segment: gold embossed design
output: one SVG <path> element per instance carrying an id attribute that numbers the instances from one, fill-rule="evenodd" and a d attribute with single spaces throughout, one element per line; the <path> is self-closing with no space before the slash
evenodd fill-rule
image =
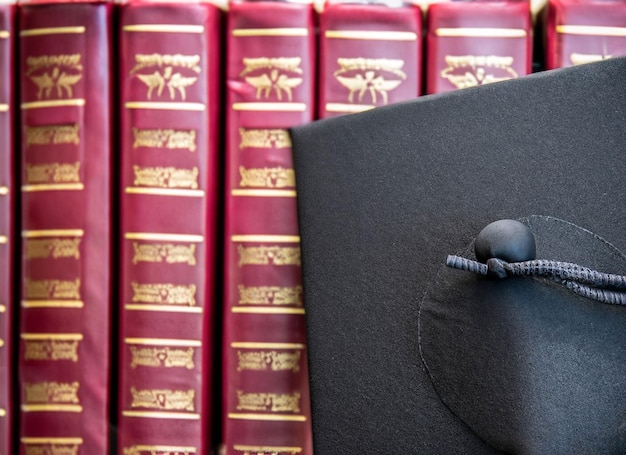
<path id="1" fill-rule="evenodd" d="M 26 182 L 31 185 L 35 184 L 54 183 L 75 183 L 80 182 L 80 162 L 71 163 L 59 163 L 57 162 L 41 164 L 26 164 Z"/>
<path id="2" fill-rule="evenodd" d="M 196 306 L 196 285 L 176 285 L 169 283 L 147 283 L 141 284 L 136 282 L 132 282 L 133 295 L 132 300 L 134 302 L 164 304 L 175 305 Z"/>
<path id="3" fill-rule="evenodd" d="M 130 365 L 133 369 L 139 366 L 144 367 L 159 368 L 163 367 L 168 368 L 184 368 L 191 370 L 195 368 L 194 357 L 195 349 L 192 347 L 178 349 L 173 347 L 142 347 L 130 346 L 131 357 L 131 361 Z"/>
<path id="4" fill-rule="evenodd" d="M 80 384 L 76 381 L 71 383 L 51 382 L 24 383 L 24 395 L 21 407 L 23 412 L 82 412 L 82 407 L 78 395 Z"/>
<path id="5" fill-rule="evenodd" d="M 260 446 L 246 445 L 234 444 L 233 448 L 237 453 L 237 455 L 297 455 L 303 453 L 303 447 L 279 446 Z"/>
<path id="6" fill-rule="evenodd" d="M 182 446 L 151 445 L 134 445 L 132 446 L 123 448 L 123 455 L 198 455 L 198 449 L 194 447 Z"/>
<path id="7" fill-rule="evenodd" d="M 237 390 L 237 401 L 236 410 L 241 411 L 268 412 L 278 413 L 287 412 L 296 414 L 300 412 L 300 392 L 295 392 L 291 394 L 263 393 L 247 393 Z"/>
<path id="8" fill-rule="evenodd" d="M 290 137 L 287 131 L 283 129 L 253 129 L 239 128 L 240 140 L 239 149 L 250 148 L 275 149 L 290 148 L 292 145 Z"/>
<path id="9" fill-rule="evenodd" d="M 508 56 L 477 56 L 473 55 L 459 56 L 454 56 L 446 55 L 445 59 L 447 67 L 441 71 L 441 77 L 450 81 L 456 88 L 461 89 L 519 77 L 512 67 L 515 58 Z"/>
<path id="10" fill-rule="evenodd" d="M 132 397 L 131 408 L 145 408 L 155 410 L 180 411 L 194 412 L 195 408 L 194 401 L 195 395 L 195 391 L 190 389 L 186 391 L 182 390 L 158 389 L 149 389 L 139 390 L 132 386 L 130 391 Z"/>
<path id="11" fill-rule="evenodd" d="M 382 104 L 388 104 L 388 92 L 398 88 L 406 78 L 406 73 L 401 69 L 404 65 L 404 61 L 400 59 L 380 59 L 358 58 L 339 58 L 337 61 L 339 68 L 333 74 L 337 81 L 348 90 L 347 101 L 352 104 L 356 93 L 359 103 L 363 102 L 365 95 L 369 94 L 370 101 L 376 105 L 379 101 L 379 96 Z"/>
<path id="12" fill-rule="evenodd" d="M 27 148 L 34 145 L 66 144 L 79 145 L 80 143 L 80 126 L 77 122 L 73 124 L 50 125 L 42 126 L 25 126 L 25 143 Z"/>
<path id="13" fill-rule="evenodd" d="M 240 244 L 237 248 L 239 259 L 238 263 L 239 267 L 246 265 L 269 265 L 271 264 L 281 266 L 301 266 L 301 252 L 299 247 L 262 246 L 246 247 Z"/>
<path id="14" fill-rule="evenodd" d="M 301 307 L 303 306 L 303 290 L 302 286 L 289 287 L 269 286 L 250 286 L 238 285 L 239 296 L 238 305 L 274 305 L 278 306 L 291 305 Z"/>
<path id="15" fill-rule="evenodd" d="M 21 338 L 24 342 L 24 360 L 49 361 L 70 361 L 75 363 L 79 361 L 78 351 L 79 345 L 83 338 L 82 334 L 64 334 L 22 333 Z"/>
<path id="16" fill-rule="evenodd" d="M 300 371 L 301 354 L 299 351 L 283 352 L 273 350 L 271 351 L 257 351 L 247 352 L 237 351 L 237 357 L 238 361 L 237 368 L 237 372 L 246 371 L 289 371 L 296 373 Z"/>
<path id="17" fill-rule="evenodd" d="M 47 55 L 35 57 L 27 57 L 26 61 L 27 67 L 25 74 L 38 88 L 37 95 L 37 100 L 46 99 L 50 99 L 54 97 L 58 99 L 72 99 L 74 95 L 74 87 L 82 78 L 83 67 L 80 54 L 73 54 L 69 55 Z"/>
<path id="18" fill-rule="evenodd" d="M 181 149 L 195 152 L 197 148 L 196 141 L 196 130 L 155 129 L 148 129 L 132 128 L 133 138 L 133 150 L 141 147 L 166 149 L 171 150 Z"/>
<path id="19" fill-rule="evenodd" d="M 196 245 L 164 244 L 154 244 L 133 242 L 133 264 L 137 264 L 142 262 L 155 263 L 160 263 L 164 262 L 168 264 L 185 264 L 192 266 L 196 266 Z"/>
<path id="20" fill-rule="evenodd" d="M 295 173 L 293 169 L 286 169 L 282 167 L 264 168 L 246 168 L 240 165 L 239 170 L 241 179 L 239 183 L 241 187 L 256 187 L 276 189 L 277 188 L 282 188 L 295 187 Z"/>
<path id="21" fill-rule="evenodd" d="M 201 73 L 200 60 L 200 55 L 186 55 L 176 54 L 172 55 L 164 54 L 137 54 L 135 57 L 135 65 L 128 74 L 135 76 L 147 87 L 147 91 L 146 95 L 148 99 L 152 99 L 153 92 L 156 91 L 156 96 L 161 97 L 166 87 L 169 95 L 169 99 L 174 101 L 178 94 L 183 101 L 186 99 L 186 89 L 196 83 L 197 79 L 197 75 Z M 151 69 L 155 67 L 158 68 L 149 73 L 139 72 L 142 70 Z M 185 75 L 185 71 L 189 71 L 191 75 Z"/>
<path id="22" fill-rule="evenodd" d="M 199 172 L 198 168 L 186 169 L 171 167 L 141 167 L 137 165 L 133 166 L 134 178 L 134 186 L 142 186 L 156 188 L 174 188 L 197 189 Z"/>
<path id="23" fill-rule="evenodd" d="M 80 455 L 80 447 L 83 443 L 83 439 L 78 437 L 45 438 L 24 437 L 19 440 L 23 446 L 24 451 L 24 455 Z"/>
<path id="24" fill-rule="evenodd" d="M 304 73 L 300 67 L 302 59 L 299 57 L 280 57 L 276 58 L 266 57 L 261 57 L 257 58 L 243 58 L 244 69 L 240 74 L 248 84 L 255 89 L 255 96 L 257 100 L 270 98 L 272 92 L 278 101 L 282 101 L 285 95 L 290 103 L 293 99 L 293 95 L 292 90 L 302 84 L 303 80 L 301 76 Z"/>
<path id="25" fill-rule="evenodd" d="M 80 259 L 80 250 L 81 238 L 68 239 L 58 238 L 27 238 L 25 241 L 25 250 L 24 257 L 26 260 L 51 258 L 56 259 L 67 258 Z"/>
<path id="26" fill-rule="evenodd" d="M 25 282 L 25 298 L 22 302 L 23 308 L 40 308 L 44 307 L 55 308 L 82 308 L 83 304 L 80 293 L 81 279 L 69 280 L 32 280 L 26 277 Z"/>

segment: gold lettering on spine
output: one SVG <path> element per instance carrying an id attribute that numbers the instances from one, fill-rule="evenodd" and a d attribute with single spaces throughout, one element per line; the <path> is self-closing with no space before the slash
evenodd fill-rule
<path id="1" fill-rule="evenodd" d="M 132 446 L 123 448 L 123 455 L 198 455 L 198 449 L 194 447 L 178 446 L 152 445 L 134 445 Z"/>
<path id="2" fill-rule="evenodd" d="M 243 455 L 297 455 L 303 453 L 303 447 L 277 446 L 255 446 L 234 444 L 233 448 L 238 454 Z"/>
<path id="3" fill-rule="evenodd" d="M 283 129 L 251 129 L 239 128 L 240 140 L 239 149 L 250 148 L 261 148 L 265 149 L 280 148 L 290 148 L 292 145 L 290 137 L 287 131 Z"/>
<path id="4" fill-rule="evenodd" d="M 137 264 L 143 262 L 153 263 L 184 264 L 195 267 L 196 263 L 195 251 L 196 253 L 196 245 L 154 244 L 141 244 L 137 242 L 133 242 L 133 264 Z"/>
<path id="5" fill-rule="evenodd" d="M 82 407 L 78 396 L 78 392 L 80 385 L 78 382 L 67 383 L 51 382 L 42 382 L 38 383 L 24 383 L 24 396 L 23 403 L 21 407 L 22 411 L 27 412 L 82 412 Z"/>
<path id="6" fill-rule="evenodd" d="M 76 123 L 75 124 L 65 125 L 30 126 L 25 126 L 25 136 L 26 148 L 35 145 L 66 144 L 79 145 L 80 143 L 80 125 Z"/>
<path id="7" fill-rule="evenodd" d="M 78 352 L 79 344 L 83 339 L 82 334 L 43 334 L 23 333 L 20 338 L 24 341 L 24 360 L 49 361 L 70 361 L 76 363 L 79 359 Z"/>
<path id="8" fill-rule="evenodd" d="M 81 238 L 75 239 L 25 239 L 25 259 L 29 260 L 36 259 L 44 259 L 52 257 L 53 259 L 68 258 L 80 259 L 80 248 Z"/>
<path id="9" fill-rule="evenodd" d="M 191 370 L 195 368 L 194 358 L 195 350 L 193 347 L 182 349 L 167 347 L 162 348 L 152 347 L 143 348 L 132 346 L 130 347 L 131 357 L 131 368 L 135 368 L 139 366 L 144 367 L 149 367 L 158 368 L 162 367 L 169 368 L 184 368 Z"/>
<path id="10" fill-rule="evenodd" d="M 55 162 L 53 163 L 39 164 L 38 165 L 26 163 L 26 180 L 28 184 L 46 183 L 53 182 L 57 183 L 80 182 L 80 162 L 68 163 L 61 163 Z"/>
<path id="11" fill-rule="evenodd" d="M 177 188 L 196 189 L 199 187 L 198 182 L 199 171 L 197 167 L 190 169 L 185 169 L 170 167 L 141 167 L 137 165 L 133 166 L 134 178 L 134 186 L 141 186 L 157 188 Z"/>
<path id="12" fill-rule="evenodd" d="M 285 412 L 296 413 L 300 412 L 300 392 L 295 392 L 291 394 L 261 393 L 247 393 L 237 390 L 237 404 L 236 408 L 238 411 L 277 412 L 275 413 Z"/>
<path id="13" fill-rule="evenodd" d="M 83 308 L 80 292 L 81 283 L 80 279 L 70 280 L 32 280 L 26 277 L 25 282 L 25 300 L 22 301 L 22 306 L 26 308 L 44 307 L 57 308 Z"/>
<path id="14" fill-rule="evenodd" d="M 196 285 L 192 284 L 190 285 L 158 284 L 141 284 L 134 282 L 132 283 L 133 295 L 132 302 L 171 304 L 176 305 L 196 306 Z"/>
<path id="15" fill-rule="evenodd" d="M 132 386 L 130 391 L 132 397 L 131 408 L 144 408 L 156 410 L 187 411 L 192 413 L 195 409 L 194 401 L 195 395 L 195 390 L 177 390 L 161 389 L 153 390 L 147 389 L 143 390 L 139 390 Z"/>
<path id="16" fill-rule="evenodd" d="M 299 247 L 260 246 L 246 247 L 242 245 L 238 245 L 237 250 L 239 257 L 238 265 L 241 267 L 245 265 L 269 265 L 271 264 L 281 266 L 301 266 L 301 252 Z"/>
<path id="17" fill-rule="evenodd" d="M 238 362 L 237 371 L 289 371 L 296 373 L 300 371 L 301 354 L 299 351 L 287 352 L 279 352 L 274 350 L 272 351 L 259 351 L 247 352 L 237 351 L 237 356 Z"/>
<path id="18" fill-rule="evenodd" d="M 241 179 L 240 184 L 241 187 L 255 187 L 276 188 L 295 187 L 295 173 L 293 169 L 286 169 L 281 167 L 269 168 L 254 168 L 248 169 L 240 165 L 239 170 Z"/>
<path id="19" fill-rule="evenodd" d="M 454 56 L 446 55 L 445 59 L 447 67 L 441 71 L 441 77 L 449 80 L 456 88 L 461 89 L 519 77 L 517 73 L 512 67 L 515 58 L 508 56 L 477 56 L 473 55 L 459 56 Z"/>
<path id="20" fill-rule="evenodd" d="M 191 152 L 195 152 L 197 148 L 196 141 L 196 130 L 153 129 L 146 129 L 132 128 L 133 138 L 133 148 L 136 149 L 141 147 L 152 148 L 163 148 L 171 150 L 178 149 L 185 149 Z"/>
<path id="21" fill-rule="evenodd" d="M 25 455 L 79 455 L 80 447 L 83 443 L 83 438 L 41 438 L 25 437 L 20 439 L 20 441 L 23 446 Z"/>
<path id="22" fill-rule="evenodd" d="M 289 287 L 267 286 L 250 286 L 238 285 L 239 298 L 238 305 L 278 305 L 276 306 L 291 305 L 301 307 L 303 306 L 303 291 L 302 286 Z"/>

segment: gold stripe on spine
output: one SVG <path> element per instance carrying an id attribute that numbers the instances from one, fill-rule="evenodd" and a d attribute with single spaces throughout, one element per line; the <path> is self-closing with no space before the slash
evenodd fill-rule
<path id="1" fill-rule="evenodd" d="M 80 107 L 85 106 L 85 99 L 69 99 L 65 100 L 60 100 L 38 101 L 22 103 L 20 107 L 24 110 L 42 108 L 59 107 L 65 107 L 69 106 Z"/>
<path id="2" fill-rule="evenodd" d="M 204 241 L 204 237 L 202 235 L 180 234 L 158 233 L 146 233 L 132 232 L 128 232 L 124 234 L 124 238 L 128 240 L 162 241 L 183 242 L 196 243 L 200 243 Z"/>
<path id="3" fill-rule="evenodd" d="M 235 37 L 254 37 L 269 36 L 292 37 L 305 37 L 309 35 L 309 30 L 306 28 L 257 28 L 253 29 L 236 29 L 232 30 L 232 35 Z"/>
<path id="4" fill-rule="evenodd" d="M 10 32 L 6 30 L 0 30 L 0 39 L 8 39 L 10 36 Z"/>
<path id="5" fill-rule="evenodd" d="M 228 418 L 238 420 L 246 420 L 269 421 L 293 421 L 304 422 L 307 420 L 306 416 L 302 415 L 269 414 L 242 413 L 228 413 Z"/>
<path id="6" fill-rule="evenodd" d="M 232 109 L 236 111 L 252 111 L 257 112 L 257 111 L 280 112 L 305 112 L 308 106 L 304 103 L 282 103 L 260 102 L 241 102 L 241 103 L 232 103 Z"/>
<path id="7" fill-rule="evenodd" d="M 288 452 L 292 454 L 295 454 L 303 452 L 303 447 L 277 446 L 252 446 L 248 445 L 234 444 L 233 449 L 237 451 L 241 451 L 252 454 L 256 452 L 257 453 L 267 453 L 265 452 L 275 453 Z"/>
<path id="8" fill-rule="evenodd" d="M 22 237 L 25 238 L 58 237 L 81 237 L 84 235 L 84 231 L 81 229 L 57 229 L 53 230 L 34 230 L 22 231 Z"/>
<path id="9" fill-rule="evenodd" d="M 84 308 L 84 302 L 77 300 L 66 300 L 68 301 L 60 300 L 23 300 L 20 305 L 24 308 Z"/>
<path id="10" fill-rule="evenodd" d="M 340 103 L 328 103 L 325 105 L 325 109 L 327 112 L 350 113 L 354 113 L 363 112 L 372 109 L 377 106 L 371 105 L 350 104 Z"/>
<path id="11" fill-rule="evenodd" d="M 31 405 L 23 404 L 21 407 L 22 412 L 63 412 L 82 413 L 83 409 L 82 405 L 69 405 L 47 404 L 36 404 Z"/>
<path id="12" fill-rule="evenodd" d="M 124 191 L 128 194 L 156 195 L 165 196 L 188 197 L 204 197 L 205 195 L 204 190 L 194 190 L 178 189 L 156 188 L 130 187 L 126 187 Z"/>
<path id="13" fill-rule="evenodd" d="M 8 195 L 9 193 L 9 188 L 6 186 L 0 186 L 0 195 Z"/>
<path id="14" fill-rule="evenodd" d="M 57 27 L 41 28 L 21 30 L 20 35 L 21 37 L 36 36 L 48 35 L 63 34 L 81 34 L 85 33 L 86 29 L 84 26 L 69 26 L 67 27 Z"/>
<path id="15" fill-rule="evenodd" d="M 325 32 L 325 38 L 338 39 L 369 40 L 400 41 L 416 41 L 418 37 L 415 32 L 389 31 L 379 31 L 357 30 L 329 30 Z"/>
<path id="16" fill-rule="evenodd" d="M 168 346 L 191 347 L 201 347 L 203 343 L 199 340 L 169 339 L 152 338 L 125 338 L 125 343 L 130 344 L 158 346 Z"/>
<path id="17" fill-rule="evenodd" d="M 8 237 L 4 235 L 0 235 L 0 244 L 7 244 L 8 242 Z"/>
<path id="18" fill-rule="evenodd" d="M 232 348 L 250 349 L 304 349 L 305 345 L 301 343 L 289 343 L 267 342 L 232 342 L 231 345 Z"/>
<path id="19" fill-rule="evenodd" d="M 189 420 L 199 420 L 201 415 L 194 413 L 158 412 L 144 411 L 123 411 L 122 415 L 126 417 L 152 418 L 155 419 L 166 419 Z"/>
<path id="20" fill-rule="evenodd" d="M 71 183 L 67 184 L 45 184 L 23 185 L 21 188 L 22 192 L 52 191 L 69 191 L 76 190 L 80 191 L 84 190 L 84 185 L 81 183 Z"/>
<path id="21" fill-rule="evenodd" d="M 131 311 L 145 311 L 164 312 L 185 313 L 189 313 L 202 314 L 204 308 L 200 307 L 185 307 L 170 305 L 143 304 L 142 304 L 126 304 L 124 308 Z"/>
<path id="22" fill-rule="evenodd" d="M 123 31 L 128 32 L 151 32 L 162 33 L 160 32 L 169 33 L 183 33 L 200 34 L 204 33 L 204 26 L 198 25 L 170 24 L 135 24 L 123 26 Z"/>
<path id="23" fill-rule="evenodd" d="M 76 444 L 78 445 L 83 444 L 83 439 L 79 437 L 71 438 L 73 437 L 58 437 L 60 438 L 52 437 L 48 438 L 40 437 L 20 437 L 20 442 L 24 444 Z"/>
<path id="24" fill-rule="evenodd" d="M 626 27 L 604 26 L 580 25 L 557 25 L 556 29 L 557 33 L 566 34 L 590 36 L 607 36 L 626 37 Z"/>
<path id="25" fill-rule="evenodd" d="M 286 308 L 264 307 L 232 307 L 231 310 L 232 313 L 255 314 L 299 314 L 304 315 L 306 311 L 302 308 Z"/>
<path id="26" fill-rule="evenodd" d="M 7 308 L 6 307 L 5 305 L 1 305 L 0 303 L 0 313 L 5 313 Z"/>
<path id="27" fill-rule="evenodd" d="M 177 446 L 155 445 L 147 445 L 137 444 L 123 449 L 124 454 L 128 453 L 129 455 L 133 455 L 142 452 L 149 452 L 152 454 L 160 453 L 173 454 L 181 454 L 189 455 L 197 453 L 198 451 L 197 447 Z"/>
<path id="28" fill-rule="evenodd" d="M 161 110 L 190 111 L 205 111 L 206 105 L 202 103 L 180 102 L 127 102 L 123 105 L 128 109 L 138 109 Z"/>
<path id="29" fill-rule="evenodd" d="M 5 417 L 7 414 L 6 410 L 1 408 L 0 409 L 0 417 Z"/>
<path id="30" fill-rule="evenodd" d="M 300 236 L 290 235 L 233 235 L 230 239 L 234 242 L 239 242 L 268 243 L 300 243 Z"/>
<path id="31" fill-rule="evenodd" d="M 21 339 L 26 340 L 64 340 L 79 341 L 83 340 L 83 334 L 69 333 L 22 333 L 20 336 Z"/>
<path id="32" fill-rule="evenodd" d="M 521 38 L 527 36 L 527 31 L 524 29 L 502 28 L 474 27 L 459 27 L 457 28 L 439 28 L 435 30 L 435 35 L 442 37 L 467 37 L 490 38 Z"/>
<path id="33" fill-rule="evenodd" d="M 5 344 L 3 339 L 0 339 L 0 347 L 3 347 L 4 345 Z"/>
<path id="34" fill-rule="evenodd" d="M 9 108 L 9 104 L 4 104 L 0 103 L 0 112 L 8 112 Z"/>
<path id="35" fill-rule="evenodd" d="M 297 195 L 296 190 L 285 190 L 263 189 L 231 189 L 231 195 L 236 196 L 264 197 L 296 197 Z"/>

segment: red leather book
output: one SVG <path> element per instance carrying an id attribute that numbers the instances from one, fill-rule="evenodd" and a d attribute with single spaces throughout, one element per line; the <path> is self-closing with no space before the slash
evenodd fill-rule
<path id="1" fill-rule="evenodd" d="M 529 1 L 465 1 L 436 3 L 429 6 L 427 16 L 426 59 L 426 90 L 429 94 L 449 91 L 518 77 L 532 72 L 532 22 Z"/>
<path id="2" fill-rule="evenodd" d="M 22 197 L 20 339 L 19 353 L 20 427 L 19 454 L 42 453 L 107 454 L 109 450 L 109 418 L 111 295 L 112 189 L 111 180 L 112 141 L 111 76 L 112 2 L 84 2 L 62 3 L 25 2 L 19 9 L 19 70 L 21 123 L 21 193 Z"/>
<path id="3" fill-rule="evenodd" d="M 327 3 L 319 16 L 319 116 L 323 118 L 367 110 L 376 107 L 417 97 L 420 93 L 422 67 L 421 63 L 422 15 L 420 8 L 414 5 L 390 7 L 383 4 Z"/>
<path id="4" fill-rule="evenodd" d="M 13 281 L 15 277 L 14 266 L 14 209 L 15 205 L 14 186 L 14 145 L 13 132 L 15 108 L 14 77 L 15 3 L 0 4 L 0 455 L 8 455 L 13 453 L 13 404 L 12 392 L 14 367 L 12 335 L 13 309 Z"/>
<path id="5" fill-rule="evenodd" d="M 548 10 L 546 30 L 546 65 L 548 69 L 564 67 L 626 55 L 626 2 L 619 0 L 550 0 L 548 4 Z"/>
<path id="6" fill-rule="evenodd" d="M 199 2 L 176 2 L 168 3 L 130 1 L 119 8 L 120 146 L 121 211 L 119 323 L 119 398 L 118 453 L 128 455 L 175 453 L 199 455 L 209 453 L 215 440 L 211 432 L 213 361 L 214 314 L 216 297 L 216 258 L 219 157 L 220 11 L 211 4 Z"/>
<path id="7" fill-rule="evenodd" d="M 223 379 L 223 448 L 227 455 L 262 454 L 311 454 L 310 412 L 299 238 L 294 174 L 290 139 L 286 128 L 314 120 L 315 37 L 313 25 L 314 13 L 311 5 L 262 1 L 231 3 L 227 17 L 226 112 L 226 164 L 225 227 Z"/>

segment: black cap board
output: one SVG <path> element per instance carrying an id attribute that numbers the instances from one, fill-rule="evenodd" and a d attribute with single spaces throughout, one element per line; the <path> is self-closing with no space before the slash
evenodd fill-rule
<path id="1" fill-rule="evenodd" d="M 498 219 L 524 224 L 536 241 L 536 259 L 569 262 L 619 276 L 626 275 L 626 59 L 613 59 L 409 101 L 364 112 L 311 123 L 291 130 L 297 184 L 313 416 L 315 455 L 358 454 L 518 454 L 626 453 L 626 305 L 604 303 L 577 294 L 563 282 L 532 276 L 497 279 L 445 266 L 448 254 L 475 260 L 474 243 L 481 230 Z M 609 289 L 619 296 L 626 289 Z"/>

